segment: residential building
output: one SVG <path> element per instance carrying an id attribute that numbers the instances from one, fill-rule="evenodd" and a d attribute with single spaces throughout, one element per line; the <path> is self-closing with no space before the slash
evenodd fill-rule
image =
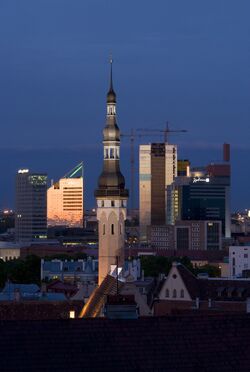
<path id="1" fill-rule="evenodd" d="M 41 259 L 41 280 L 49 281 L 50 280 L 58 280 L 72 283 L 77 282 L 91 281 L 96 282 L 98 274 L 98 260 L 97 260 L 90 257 L 86 260 L 81 259 L 79 260 L 67 260 L 63 261 L 63 260 L 56 259 L 48 261 Z"/>
<path id="2" fill-rule="evenodd" d="M 57 182 L 53 183 L 47 191 L 47 212 L 48 226 L 55 226 L 78 227 L 83 227 L 84 207 L 84 196 L 83 173 L 83 163 L 81 162 Z"/>
<path id="3" fill-rule="evenodd" d="M 46 195 L 47 189 L 47 175 L 40 173 L 32 173 L 27 169 L 20 169 L 17 174 L 16 179 L 16 205 L 15 228 L 16 241 L 30 241 L 47 238 L 47 199 Z"/>
<path id="4" fill-rule="evenodd" d="M 241 280 L 236 279 L 234 280 L 218 278 L 210 278 L 207 276 L 196 277 L 182 264 L 174 262 L 168 275 L 163 279 L 159 288 L 155 293 L 157 300 L 153 304 L 154 316 L 166 315 L 178 310 L 193 312 L 198 311 L 221 312 L 225 313 L 229 311 L 247 313 L 248 299 L 250 295 L 250 280 L 243 279 Z"/>
<path id="5" fill-rule="evenodd" d="M 166 223 L 166 215 L 167 211 L 166 207 L 167 203 L 166 190 L 167 186 L 171 184 L 177 175 L 177 146 L 165 143 L 154 143 L 147 145 L 140 145 L 139 164 L 139 211 L 140 231 L 141 241 L 147 241 L 147 226 L 154 225 L 162 225 Z"/>
<path id="6" fill-rule="evenodd" d="M 238 278 L 243 277 L 247 275 L 249 276 L 250 270 L 250 246 L 230 246 L 229 249 L 229 274 L 231 278 Z"/>

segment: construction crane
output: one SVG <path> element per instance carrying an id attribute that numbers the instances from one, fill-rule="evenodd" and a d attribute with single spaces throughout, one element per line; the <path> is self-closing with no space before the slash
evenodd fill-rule
<path id="1" fill-rule="evenodd" d="M 131 166 L 130 172 L 131 176 L 130 189 L 130 197 L 131 202 L 130 204 L 132 212 L 134 210 L 135 202 L 134 183 L 135 185 L 135 149 L 134 145 L 135 141 L 135 138 L 138 138 L 146 136 L 153 136 L 150 134 L 136 134 L 134 129 L 131 129 L 130 133 L 121 133 L 120 136 L 124 138 L 124 137 L 130 139 L 130 168 Z"/>
<path id="2" fill-rule="evenodd" d="M 134 149 L 135 139 L 147 136 L 153 137 L 151 136 L 153 136 L 164 135 L 164 142 L 168 144 L 168 137 L 169 133 L 184 133 L 188 131 L 183 129 L 181 130 L 170 130 L 168 122 L 166 122 L 166 128 L 164 129 L 137 129 L 136 131 L 141 132 L 136 134 L 134 129 L 131 129 L 130 133 L 121 133 L 121 137 L 125 137 L 130 139 L 130 165 L 131 169 L 130 170 L 131 175 L 130 192 L 131 208 L 132 212 L 134 210 L 135 196 L 134 190 L 135 178 L 135 147 Z M 149 133 L 144 133 L 146 132 L 151 132 Z"/>
<path id="3" fill-rule="evenodd" d="M 185 133 L 188 131 L 184 129 L 177 130 L 173 130 L 169 128 L 169 124 L 167 120 L 165 129 L 160 129 L 140 128 L 136 130 L 141 133 L 148 132 L 152 133 L 153 136 L 155 132 L 157 136 L 157 134 L 163 133 L 164 139 L 164 143 L 168 143 L 169 132 L 170 133 Z"/>

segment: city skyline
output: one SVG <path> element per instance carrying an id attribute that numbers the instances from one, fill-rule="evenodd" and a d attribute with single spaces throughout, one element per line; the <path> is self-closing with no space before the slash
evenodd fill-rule
<path id="1" fill-rule="evenodd" d="M 86 169 L 87 207 L 94 207 L 93 192 L 102 163 L 101 144 L 101 131 L 104 118 L 105 103 L 104 96 L 108 82 L 107 73 L 108 56 L 112 50 L 115 63 L 114 72 L 118 97 L 118 123 L 129 132 L 131 128 L 148 127 L 163 127 L 168 119 L 173 128 L 186 128 L 188 133 L 171 139 L 171 143 L 178 143 L 179 158 L 189 158 L 194 166 L 222 159 L 221 146 L 224 141 L 232 144 L 232 210 L 248 208 L 247 201 L 248 192 L 245 172 L 250 154 L 247 126 L 249 122 L 249 49 L 248 42 L 249 30 L 248 17 L 250 6 L 245 0 L 237 7 L 233 1 L 200 5 L 198 1 L 180 2 L 183 12 L 179 11 L 180 5 L 160 1 L 157 8 L 146 0 L 141 14 L 142 2 L 121 5 L 112 0 L 98 4 L 100 12 L 96 12 L 97 3 L 76 1 L 73 5 L 64 0 L 59 4 L 45 1 L 43 5 L 27 0 L 21 6 L 15 1 L 3 5 L 1 11 L 0 36 L 2 68 L 0 72 L 1 85 L 0 92 L 1 103 L 0 118 L 2 125 L 0 148 L 1 159 L 9 159 L 3 162 L 0 207 L 14 207 L 14 177 L 19 168 L 26 167 L 35 172 L 47 172 L 50 178 L 56 179 L 75 163 L 83 160 Z M 129 142 L 122 139 L 122 166 L 129 188 Z M 159 137 L 152 137 L 154 141 L 162 141 Z M 136 22 L 141 17 L 140 29 Z M 130 20 L 128 28 L 126 19 Z"/>

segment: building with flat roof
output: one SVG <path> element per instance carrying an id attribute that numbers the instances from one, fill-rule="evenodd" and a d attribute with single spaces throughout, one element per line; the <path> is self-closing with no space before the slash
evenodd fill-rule
<path id="1" fill-rule="evenodd" d="M 139 164 L 139 210 L 140 232 L 141 240 L 144 241 L 147 239 L 147 226 L 154 225 L 162 225 L 166 223 L 166 203 L 167 205 L 166 190 L 167 186 L 171 184 L 177 175 L 177 146 L 165 143 L 154 143 L 147 145 L 140 145 Z"/>
<path id="2" fill-rule="evenodd" d="M 47 216 L 48 226 L 56 226 L 79 227 L 83 227 L 84 207 L 84 196 L 83 173 L 83 163 L 81 162 L 57 182 L 53 183 L 47 191 Z"/>
<path id="3" fill-rule="evenodd" d="M 179 220 L 205 220 L 222 221 L 222 233 L 226 238 L 230 238 L 231 234 L 230 195 L 230 164 L 209 164 L 207 167 L 193 168 L 190 173 L 190 177 L 177 177 L 171 185 L 167 187 L 167 197 L 168 195 L 167 205 L 168 217 L 167 222 L 173 224 Z"/>
<path id="4" fill-rule="evenodd" d="M 20 169 L 16 176 L 16 204 L 15 227 L 15 235 L 17 241 L 32 241 L 47 238 L 47 200 L 46 196 L 47 188 L 47 175 L 43 173 L 32 173 L 27 169 Z"/>
<path id="5" fill-rule="evenodd" d="M 230 246 L 229 249 L 229 274 L 231 278 L 235 278 L 239 277 L 250 276 L 250 246 Z"/>

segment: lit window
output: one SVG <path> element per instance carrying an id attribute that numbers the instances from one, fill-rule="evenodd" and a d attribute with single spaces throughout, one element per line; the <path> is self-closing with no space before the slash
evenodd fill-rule
<path id="1" fill-rule="evenodd" d="M 70 319 L 74 319 L 75 317 L 75 311 L 73 310 L 72 309 L 69 313 L 69 317 Z"/>

